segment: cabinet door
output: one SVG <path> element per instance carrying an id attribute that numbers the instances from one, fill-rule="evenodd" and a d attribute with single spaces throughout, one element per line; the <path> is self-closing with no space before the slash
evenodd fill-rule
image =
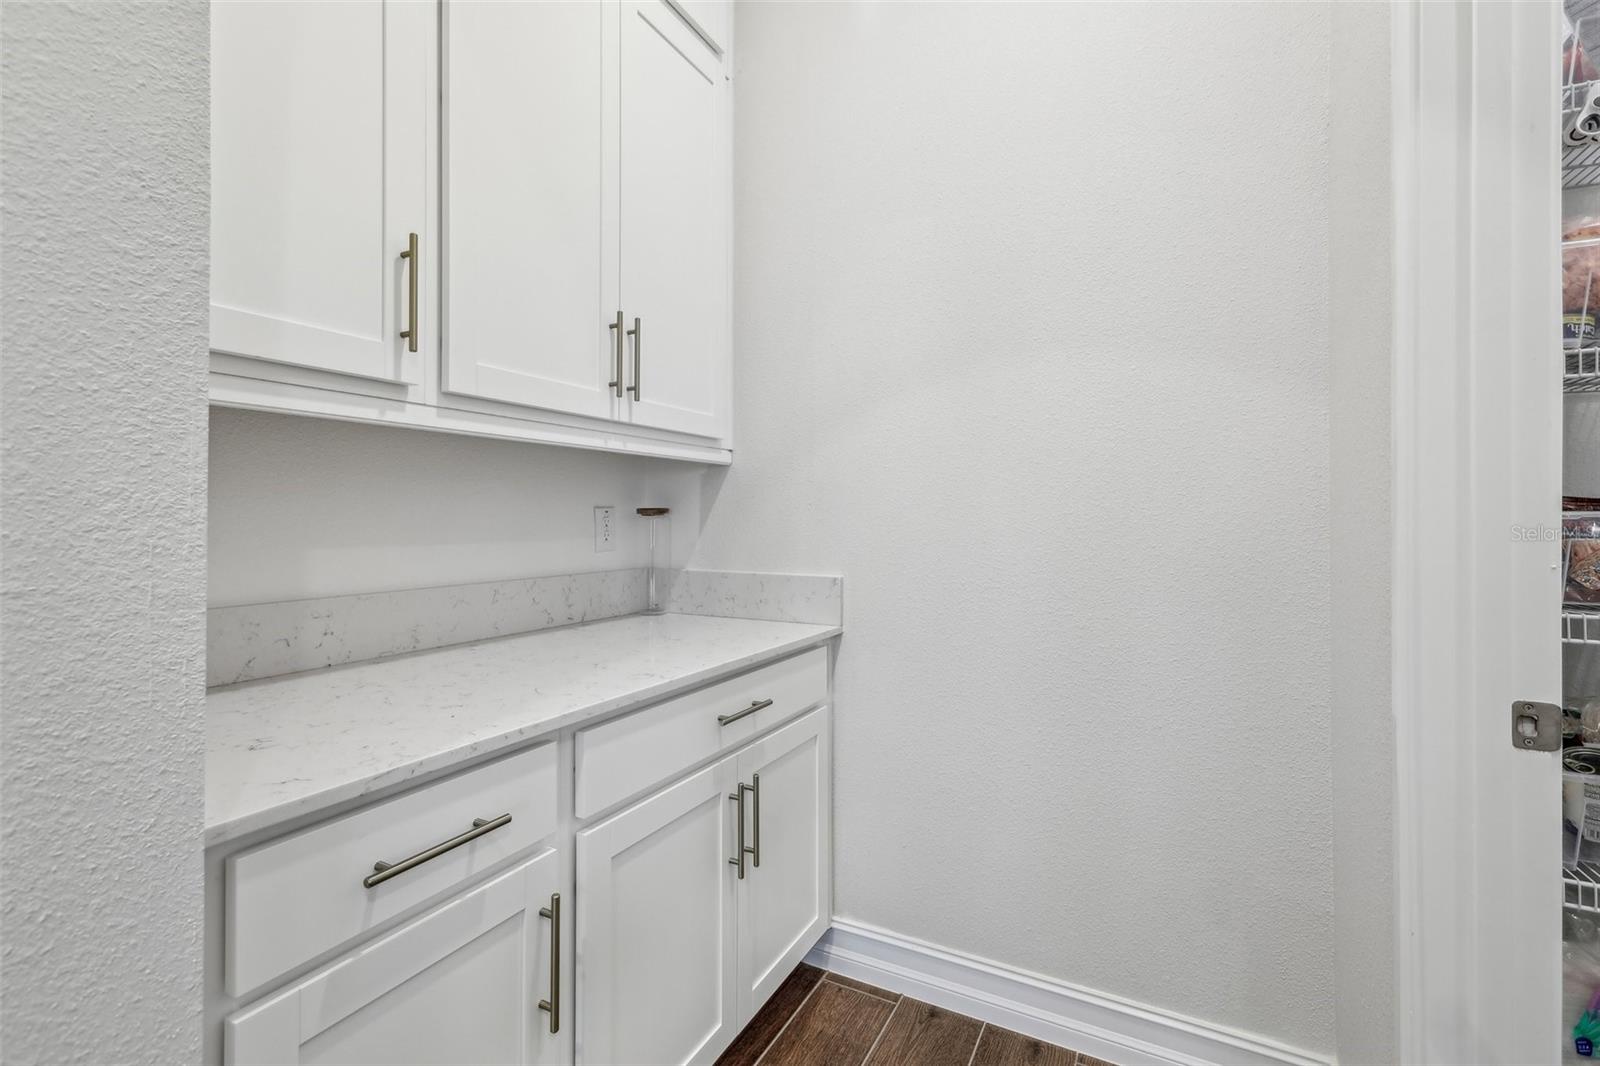
<path id="1" fill-rule="evenodd" d="M 549 1015 L 535 1004 L 552 999 L 551 939 L 554 921 L 541 915 L 559 886 L 558 852 L 551 850 L 465 894 L 264 1001 L 229 1017 L 224 1024 L 225 1060 L 231 1066 L 278 1064 L 556 1064 L 563 1061 L 564 1034 L 549 1033 Z"/>
<path id="2" fill-rule="evenodd" d="M 746 833 L 756 851 L 744 880 L 737 885 L 739 937 L 739 1005 L 741 1018 L 753 1016 L 827 929 L 831 911 L 828 831 L 831 823 L 829 747 L 826 711 L 816 710 L 743 750 L 738 757 L 738 780 L 747 787 L 745 805 Z"/>
<path id="3" fill-rule="evenodd" d="M 399 334 L 409 326 L 411 274 L 422 265 L 404 257 L 410 233 L 426 236 L 428 66 L 433 60 L 435 4 L 414 2 L 307 3 L 290 0 L 230 0 L 211 4 L 211 347 L 221 352 L 389 381 L 420 382 L 421 358 Z M 427 291 L 418 278 L 418 300 Z"/>
<path id="4" fill-rule="evenodd" d="M 583 905 L 578 910 L 576 953 L 577 1060 L 589 1064 L 635 1063 L 668 1064 L 712 1062 L 737 1032 L 733 906 L 733 812 L 734 756 L 729 757 L 576 835 L 576 888 Z"/>
<path id="5" fill-rule="evenodd" d="M 621 7 L 621 129 L 622 303 L 631 330 L 637 317 L 640 330 L 630 338 L 626 379 L 630 389 L 630 419 L 639 425 L 715 437 L 726 433 L 729 350 L 729 85 L 722 57 L 664 0 L 623 0 Z"/>
<path id="6" fill-rule="evenodd" d="M 615 351 L 616 277 L 614 139 L 615 77 L 615 3 L 507 3 L 494 0 L 450 0 L 444 8 L 444 389 L 449 392 L 596 417 L 613 416 Z"/>

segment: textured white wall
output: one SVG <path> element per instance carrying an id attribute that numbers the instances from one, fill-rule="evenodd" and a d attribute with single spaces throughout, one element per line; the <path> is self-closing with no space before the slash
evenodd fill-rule
<path id="1" fill-rule="evenodd" d="M 838 662 L 836 905 L 843 916 L 1326 1054 L 1335 1048 L 1331 842 L 1328 306 L 1329 7 L 1321 4 L 753 4 L 740 7 L 736 142 L 736 465 L 708 494 L 695 566 L 844 573 L 848 632 Z"/>
<path id="2" fill-rule="evenodd" d="M 219 606 L 632 567 L 647 564 L 648 542 L 635 507 L 668 506 L 673 509 L 674 546 L 685 558 L 699 526 L 700 482 L 704 468 L 696 464 L 285 416 L 218 409 L 211 415 L 209 604 Z M 620 538 L 615 552 L 594 552 L 593 506 L 615 504 Z"/>
<path id="3" fill-rule="evenodd" d="M 1391 370 L 1390 7 L 1385 3 L 1334 4 L 1331 61 L 1330 159 L 1330 310 L 1329 315 L 1332 483 L 1331 558 L 1334 578 L 1332 588 L 1335 981 L 1339 1059 L 1351 1063 L 1395 1062 L 1398 1055 L 1395 1003 L 1394 803 L 1395 799 L 1394 721 L 1391 709 Z"/>
<path id="4" fill-rule="evenodd" d="M 8 1062 L 179 1063 L 199 1058 L 201 975 L 208 151 L 208 7 L 204 4 L 7 2 L 0 20 L 0 224 L 3 228 L 0 357 L 0 769 L 3 988 L 0 992 L 0 1039 Z"/>

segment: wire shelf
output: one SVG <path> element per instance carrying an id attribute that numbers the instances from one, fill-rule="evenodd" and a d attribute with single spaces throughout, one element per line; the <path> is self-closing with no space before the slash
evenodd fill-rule
<path id="1" fill-rule="evenodd" d="M 1562 642 L 1569 644 L 1600 644 L 1600 612 L 1593 612 L 1574 610 L 1567 610 L 1562 612 Z"/>
<path id="2" fill-rule="evenodd" d="M 1569 866 L 1563 865 L 1562 874 L 1565 906 L 1576 910 L 1600 914 L 1600 862 L 1581 861 Z"/>
<path id="3" fill-rule="evenodd" d="M 1600 347 L 1584 347 L 1575 349 L 1564 349 L 1565 367 L 1563 378 L 1563 388 L 1566 393 L 1583 393 L 1600 392 Z"/>
<path id="4" fill-rule="evenodd" d="M 1562 187 L 1567 189 L 1593 186 L 1600 183 L 1600 142 L 1580 146 L 1564 147 L 1562 153 Z"/>
<path id="5" fill-rule="evenodd" d="M 1588 96 L 1592 81 L 1584 81 L 1568 82 L 1564 80 L 1562 87 L 1562 113 L 1564 118 L 1572 112 L 1577 110 Z"/>

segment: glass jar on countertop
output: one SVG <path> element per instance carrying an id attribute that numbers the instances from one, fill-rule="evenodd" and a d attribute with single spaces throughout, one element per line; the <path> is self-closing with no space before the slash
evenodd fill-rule
<path id="1" fill-rule="evenodd" d="M 666 611 L 666 601 L 670 587 L 670 565 L 671 557 L 669 508 L 659 507 L 640 507 L 636 512 L 649 525 L 649 559 L 646 580 L 646 614 L 660 614 Z"/>

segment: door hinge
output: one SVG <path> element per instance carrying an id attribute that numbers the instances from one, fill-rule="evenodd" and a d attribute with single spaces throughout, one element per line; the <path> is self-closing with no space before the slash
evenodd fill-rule
<path id="1" fill-rule="evenodd" d="M 1562 708 L 1556 704 L 1532 701 L 1518 700 L 1511 704 L 1512 745 L 1517 749 L 1531 751 L 1556 751 L 1562 748 Z"/>

